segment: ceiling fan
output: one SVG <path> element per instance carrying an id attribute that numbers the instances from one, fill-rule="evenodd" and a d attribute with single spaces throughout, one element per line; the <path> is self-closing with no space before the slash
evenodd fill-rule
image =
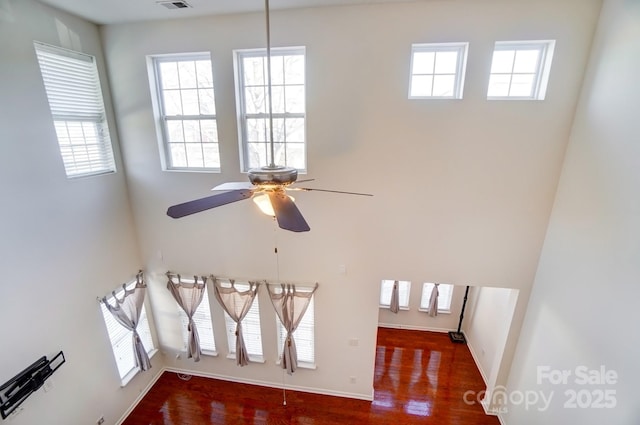
<path id="1" fill-rule="evenodd" d="M 274 153 L 272 107 L 270 26 L 269 11 L 269 0 L 265 0 L 266 31 L 267 39 L 267 77 L 270 137 L 269 141 L 270 151 L 270 163 L 266 166 L 248 171 L 249 182 L 228 182 L 215 187 L 211 190 L 225 192 L 168 207 L 167 215 L 173 218 L 179 218 L 224 205 L 253 197 L 254 201 L 265 214 L 275 217 L 280 228 L 295 232 L 305 232 L 311 229 L 294 202 L 293 197 L 287 195 L 287 191 L 317 191 L 366 196 L 373 196 L 369 194 L 293 186 L 294 183 L 308 182 L 314 179 L 297 181 L 298 173 L 295 168 L 275 165 L 274 160 Z"/>

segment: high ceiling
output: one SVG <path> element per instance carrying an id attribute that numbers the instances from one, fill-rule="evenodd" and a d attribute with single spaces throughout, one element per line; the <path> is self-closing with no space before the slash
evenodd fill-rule
<path id="1" fill-rule="evenodd" d="M 192 7 L 184 9 L 168 9 L 159 3 L 167 0 L 40 0 L 44 3 L 77 15 L 98 24 L 110 24 L 150 20 L 171 19 L 219 14 L 225 14 L 260 11 L 264 10 L 264 0 L 184 0 Z M 393 3 L 430 0 L 271 0 L 269 9 L 285 9 L 357 4 L 386 3 Z"/>

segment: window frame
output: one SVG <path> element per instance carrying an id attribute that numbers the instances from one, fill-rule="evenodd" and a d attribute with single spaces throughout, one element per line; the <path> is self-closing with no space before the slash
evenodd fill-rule
<path id="1" fill-rule="evenodd" d="M 156 130 L 160 152 L 162 171 L 188 172 L 211 173 L 220 173 L 222 168 L 220 150 L 220 142 L 215 98 L 216 94 L 213 69 L 213 63 L 210 52 L 193 52 L 187 53 L 152 55 L 148 56 L 149 79 L 151 86 L 152 100 L 156 122 Z M 165 106 L 163 82 L 161 77 L 160 64 L 165 63 L 191 62 L 208 61 L 211 70 L 213 97 L 213 114 L 201 114 L 191 115 L 185 114 L 167 115 Z M 217 147 L 218 155 L 217 159 L 219 167 L 174 166 L 172 159 L 169 138 L 168 121 L 197 121 L 211 120 L 215 123 L 216 135 L 216 142 L 210 142 Z M 201 147 L 209 142 L 199 141 Z M 187 142 L 182 142 L 186 148 Z"/>
<path id="2" fill-rule="evenodd" d="M 423 100 L 427 99 L 440 100 L 458 100 L 463 99 L 463 95 L 469 42 L 453 42 L 451 43 L 414 43 L 411 47 L 411 53 L 409 73 L 409 81 L 408 98 L 411 100 Z M 434 69 L 432 74 L 418 74 L 414 73 L 414 62 L 415 54 L 422 52 L 431 52 L 437 55 L 438 52 L 457 52 L 457 56 L 456 71 L 454 75 L 454 83 L 453 94 L 450 96 L 433 96 L 433 85 L 432 83 L 431 95 L 427 96 L 423 95 L 412 95 L 412 91 L 415 76 L 428 75 L 434 76 L 439 75 L 449 75 L 447 74 L 439 74 L 435 73 L 435 57 L 434 60 Z"/>
<path id="3" fill-rule="evenodd" d="M 391 293 L 393 286 L 394 282 L 397 280 L 399 284 L 399 306 L 400 310 L 410 310 L 409 306 L 410 300 L 411 285 L 411 281 L 406 281 L 394 279 L 391 280 L 387 279 L 383 279 L 381 283 L 380 289 L 379 304 L 379 308 L 390 308 Z M 406 303 L 403 303 L 404 299 L 402 298 L 406 298 Z M 388 292 L 388 300 L 386 303 L 387 294 Z M 387 290 L 386 286 L 390 286 Z M 406 289 L 402 288 L 406 287 Z"/>
<path id="4" fill-rule="evenodd" d="M 249 361 L 256 363 L 264 363 L 264 345 L 262 339 L 262 328 L 261 324 L 259 300 L 258 294 L 255 295 L 252 306 L 242 322 L 243 330 L 243 336 L 245 339 L 245 344 L 249 357 Z M 228 349 L 228 353 L 226 357 L 229 359 L 236 359 L 235 344 L 236 339 L 235 332 L 236 324 L 223 308 L 225 323 L 225 327 Z M 249 289 L 249 284 L 244 282 L 237 282 L 236 280 L 235 285 L 238 290 L 244 291 Z M 258 335 L 259 343 L 253 344 L 247 342 L 247 335 Z M 260 354 L 250 351 L 254 345 L 260 348 Z M 245 322 L 248 318 L 250 322 Z M 257 320 L 257 329 L 255 324 Z M 258 332 L 256 333 L 256 328 Z"/>
<path id="5" fill-rule="evenodd" d="M 234 57 L 234 70 L 238 133 L 238 138 L 240 157 L 241 172 L 246 173 L 251 169 L 249 165 L 248 133 L 247 122 L 248 118 L 269 119 L 268 105 L 265 113 L 246 114 L 245 77 L 243 59 L 249 57 L 258 57 L 265 58 L 264 66 L 266 67 L 267 50 L 263 48 L 256 49 L 237 49 L 233 51 Z M 271 48 L 271 58 L 290 55 L 302 55 L 304 66 L 303 82 L 304 104 L 304 112 L 300 113 L 285 112 L 281 113 L 272 112 L 271 117 L 275 120 L 279 118 L 303 119 L 303 126 L 304 168 L 296 168 L 299 174 L 306 174 L 308 166 L 307 150 L 307 136 L 306 132 L 307 122 L 306 90 L 307 86 L 306 75 L 306 48 L 302 46 L 294 46 L 290 47 L 279 47 Z M 264 88 L 268 87 L 267 76 L 265 72 L 264 77 Z M 269 145 L 268 127 L 265 142 L 267 148 Z M 268 101 L 268 94 L 265 94 L 265 102 Z M 288 164 L 279 164 L 275 165 L 293 166 Z M 283 80 L 283 87 L 288 86 Z M 277 85 L 272 83 L 272 87 Z M 284 143 L 286 147 L 286 137 Z M 274 162 L 278 161 L 274 157 Z"/>
<path id="6" fill-rule="evenodd" d="M 451 306 L 453 298 L 453 294 L 455 287 L 454 285 L 441 283 L 439 285 L 438 308 L 438 314 L 451 314 Z M 419 311 L 429 313 L 429 301 L 432 289 L 435 283 L 431 282 L 424 282 L 422 286 L 422 292 L 421 294 Z M 448 288 L 445 297 L 443 301 L 441 289 Z M 440 305 L 442 300 L 445 305 L 441 309 Z"/>
<path id="7" fill-rule="evenodd" d="M 102 302 L 99 302 L 107 335 L 115 364 L 121 383 L 121 387 L 124 387 L 141 371 L 139 367 L 135 366 L 135 360 L 133 356 L 132 345 L 132 331 L 128 330 L 121 325 L 106 308 Z M 146 296 L 140 315 L 140 320 L 136 328 L 141 338 L 150 359 L 158 352 L 158 350 L 154 341 L 150 322 L 146 310 Z M 131 352 L 132 366 L 128 369 L 121 369 L 121 364 L 118 359 L 118 350 L 121 343 L 126 344 L 128 352 Z M 128 291 L 136 285 L 137 281 L 135 279 L 125 284 Z M 125 290 L 121 286 L 115 291 L 117 297 L 121 298 Z M 108 302 L 112 302 L 113 298 L 112 294 L 106 297 Z M 151 348 L 147 348 L 146 342 L 151 342 Z"/>
<path id="8" fill-rule="evenodd" d="M 496 41 L 494 47 L 489 74 L 489 80 L 487 88 L 487 100 L 545 100 L 555 46 L 555 40 L 526 40 L 524 41 Z M 491 85 L 491 78 L 495 75 L 510 75 L 510 80 L 508 93 L 510 93 L 512 80 L 513 76 L 519 74 L 512 71 L 515 65 L 515 55 L 511 73 L 495 73 L 491 72 L 496 51 L 514 50 L 517 55 L 517 51 L 536 50 L 539 52 L 538 61 L 534 75 L 534 81 L 530 96 L 512 96 L 508 94 L 505 96 L 490 95 Z M 522 73 L 526 75 L 531 73 Z"/>
<path id="9" fill-rule="evenodd" d="M 309 369 L 316 369 L 315 354 L 315 294 L 312 295 L 308 306 L 303 317 L 302 318 L 298 327 L 293 333 L 293 337 L 296 343 L 296 348 L 303 346 L 306 341 L 310 341 L 311 345 L 311 362 L 307 359 L 300 359 L 300 349 L 297 350 L 298 358 L 298 367 Z M 276 364 L 281 364 L 283 352 L 283 348 L 286 337 L 286 330 L 276 314 L 278 360 L 277 360 Z M 309 328 L 311 335 L 299 341 L 296 337 L 299 330 L 303 330 Z M 296 290 L 300 292 L 304 292 L 305 288 L 296 287 Z"/>
<path id="10" fill-rule="evenodd" d="M 205 289 L 202 301 L 201 302 L 195 312 L 193 318 L 200 337 L 201 350 L 201 354 L 214 357 L 218 355 L 217 349 L 217 345 L 215 341 L 215 332 L 214 330 L 208 292 L 208 286 L 205 282 Z M 185 351 L 187 350 L 188 338 L 189 334 L 187 330 L 188 322 L 188 318 L 186 314 L 176 301 L 176 306 L 182 326 L 182 337 L 183 347 Z M 202 325 L 204 325 L 211 329 L 211 338 L 204 338 L 205 343 L 210 339 L 213 343 L 213 349 L 202 347 L 203 339 L 203 329 Z M 195 282 L 194 278 L 189 278 L 181 277 L 181 282 L 194 284 Z"/>
<path id="11" fill-rule="evenodd" d="M 56 135 L 59 150 L 67 178 L 78 178 L 115 173 L 116 167 L 112 141 L 110 136 L 101 83 L 95 56 L 43 43 L 34 40 L 34 47 Z M 86 155 L 86 160 L 76 159 L 76 155 Z M 85 127 L 87 123 L 91 124 L 90 128 Z M 87 134 L 88 130 L 94 134 Z"/>

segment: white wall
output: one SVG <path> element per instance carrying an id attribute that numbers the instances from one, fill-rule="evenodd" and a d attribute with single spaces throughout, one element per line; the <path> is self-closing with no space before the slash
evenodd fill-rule
<path id="1" fill-rule="evenodd" d="M 496 385 L 499 370 L 503 362 L 508 360 L 508 355 L 505 359 L 505 347 L 512 323 L 513 315 L 516 305 L 519 291 L 515 289 L 483 287 L 473 287 L 470 292 L 464 319 L 463 326 L 468 345 L 488 390 L 493 390 Z M 492 408 L 488 404 L 486 408 Z"/>
<path id="2" fill-rule="evenodd" d="M 134 275 L 141 266 L 133 222 L 128 202 L 122 163 L 117 160 L 119 172 L 115 174 L 72 180 L 66 178 L 33 45 L 34 40 L 82 51 L 97 56 L 105 99 L 110 112 L 110 99 L 97 27 L 67 14 L 61 13 L 30 0 L 3 1 L 0 13 L 0 160 L 0 192 L 3 198 L 0 213 L 0 251 L 3 276 L 0 286 L 0 340 L 2 344 L 0 383 L 4 383 L 43 355 L 50 356 L 63 349 L 67 362 L 52 376 L 53 388 L 48 392 L 38 391 L 22 404 L 22 410 L 11 423 L 17 425 L 42 423 L 90 424 L 103 414 L 107 425 L 115 423 L 160 367 L 154 360 L 154 370 L 139 376 L 125 389 L 121 388 L 96 296 L 105 294 Z M 109 123 L 117 149 L 117 129 L 112 118 Z"/>
<path id="3" fill-rule="evenodd" d="M 640 198 L 637 191 L 640 186 L 640 122 L 638 118 L 640 99 L 640 5 L 637 1 L 605 0 L 587 76 L 581 97 L 542 255 L 509 381 L 508 390 L 556 392 L 547 411 L 510 406 L 505 423 L 521 425 L 546 423 L 613 424 L 631 424 L 640 422 L 637 381 L 639 375 L 640 344 L 636 327 L 640 320 L 638 305 L 640 293 Z M 565 408 L 564 403 L 571 400 L 565 391 L 582 391 L 584 402 L 597 391 L 615 390 L 616 408 Z M 618 382 L 602 385 L 576 385 L 575 368 L 582 365 L 594 369 L 616 370 Z M 537 371 L 539 366 L 571 371 L 566 385 L 551 385 L 548 380 L 537 381 Z"/>
<path id="4" fill-rule="evenodd" d="M 598 0 L 516 2 L 496 1 L 421 2 L 392 5 L 353 6 L 277 11 L 272 14 L 273 46 L 302 45 L 307 47 L 308 177 L 317 179 L 315 187 L 375 193 L 372 199 L 303 192 L 296 201 L 313 229 L 308 234 L 277 233 L 282 279 L 321 284 L 316 301 L 318 371 L 304 375 L 305 386 L 371 397 L 380 280 L 392 275 L 418 282 L 427 272 L 432 280 L 464 285 L 470 281 L 482 285 L 523 289 L 515 320 L 522 317 L 537 264 L 600 4 Z M 165 216 L 167 206 L 206 195 L 211 187 L 225 181 L 246 179 L 239 170 L 232 59 L 232 49 L 264 47 L 264 22 L 261 13 L 196 19 L 106 26 L 102 31 L 133 208 L 140 233 L 143 260 L 150 271 L 160 274 L 168 269 L 184 273 L 215 273 L 219 275 L 270 279 L 276 275 L 273 247 L 275 242 L 272 224 L 249 203 L 238 203 L 177 221 Z M 161 172 L 145 61 L 146 54 L 212 51 L 223 173 L 217 174 Z M 486 102 L 485 97 L 492 50 L 495 40 L 557 39 L 547 99 L 539 102 Z M 471 40 L 464 101 L 407 101 L 410 43 Z M 280 370 L 270 366 L 239 369 L 220 358 L 197 366 L 222 375 L 243 377 L 254 374 L 275 384 L 281 381 Z M 519 322 L 508 344 L 514 346 Z M 352 338 L 360 340 L 357 347 L 347 345 Z M 346 265 L 347 274 L 339 274 L 339 265 Z M 163 291 L 164 281 L 157 282 L 157 292 Z M 349 384 L 349 376 L 357 376 L 357 384 Z"/>

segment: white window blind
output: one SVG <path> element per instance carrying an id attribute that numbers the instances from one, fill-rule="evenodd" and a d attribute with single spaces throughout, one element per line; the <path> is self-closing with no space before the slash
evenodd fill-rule
<path id="1" fill-rule="evenodd" d="M 305 313 L 298 327 L 293 334 L 296 345 L 298 359 L 299 365 L 303 366 L 307 365 L 311 366 L 315 364 L 315 333 L 314 297 L 312 297 Z M 286 330 L 278 318 L 276 316 L 278 333 L 278 355 L 281 359 L 283 347 L 286 337 Z"/>
<path id="2" fill-rule="evenodd" d="M 203 298 L 200 304 L 194 313 L 193 320 L 196 325 L 198 332 L 202 354 L 209 355 L 216 355 L 216 348 L 212 322 L 208 292 L 208 288 L 205 288 Z M 186 350 L 188 342 L 188 318 L 185 311 L 176 303 L 182 325 L 183 344 Z M 181 282 L 194 283 L 193 279 L 183 277 Z"/>
<path id="3" fill-rule="evenodd" d="M 421 99 L 425 98 L 442 99 L 462 99 L 468 43 L 441 43 L 437 44 L 412 44 L 411 68 L 409 94 L 409 99 Z"/>
<path id="4" fill-rule="evenodd" d="M 111 172 L 115 172 L 115 165 L 95 58 L 92 56 L 36 42 L 35 48 L 47 96 L 67 177 L 77 177 Z"/>
<path id="5" fill-rule="evenodd" d="M 438 289 L 438 312 L 450 312 L 453 292 L 453 285 L 447 284 L 439 284 Z M 420 310 L 427 311 L 428 313 L 429 307 L 429 302 L 434 285 L 434 283 L 423 283 L 420 305 Z"/>
<path id="6" fill-rule="evenodd" d="M 122 381 L 122 385 L 126 385 L 128 381 L 139 369 L 136 367 L 133 349 L 132 332 L 128 330 L 120 324 L 106 308 L 103 303 L 99 303 L 105 323 L 119 374 Z M 155 349 L 145 308 L 143 304 L 139 325 L 137 327 L 138 333 L 146 350 L 149 355 Z M 127 289 L 131 289 L 135 286 L 136 280 L 127 284 Z M 123 289 L 121 288 L 115 294 L 120 299 L 123 295 Z M 112 298 L 108 296 L 107 301 L 115 305 Z"/>
<path id="7" fill-rule="evenodd" d="M 211 59 L 209 53 L 199 53 L 197 54 L 165 55 L 152 57 L 157 97 L 158 113 L 161 123 L 164 158 L 163 164 L 166 169 L 185 170 L 220 171 L 220 162 L 217 123 Z"/>
<path id="8" fill-rule="evenodd" d="M 242 327 L 245 344 L 251 361 L 262 361 L 263 357 L 263 353 L 261 331 L 260 319 L 259 300 L 257 294 L 249 311 L 242 321 Z M 224 313 L 229 351 L 230 355 L 235 356 L 236 348 L 236 324 L 226 312 Z M 249 285 L 235 282 L 235 286 L 240 291 L 245 291 L 249 289 Z"/>
<path id="9" fill-rule="evenodd" d="M 394 283 L 394 280 L 383 280 L 381 284 L 380 301 L 380 307 L 390 307 L 391 295 Z M 407 281 L 398 281 L 399 295 L 399 306 L 402 308 L 408 308 L 409 302 L 410 288 L 411 282 Z"/>
<path id="10" fill-rule="evenodd" d="M 302 171 L 306 171 L 306 147 L 305 124 L 306 117 L 305 94 L 305 47 L 271 49 L 272 108 L 275 165 L 285 165 Z M 268 165 L 270 157 L 269 148 L 270 132 L 269 128 L 268 83 L 266 49 L 240 50 L 235 52 L 238 121 L 242 152 L 243 171 Z"/>

